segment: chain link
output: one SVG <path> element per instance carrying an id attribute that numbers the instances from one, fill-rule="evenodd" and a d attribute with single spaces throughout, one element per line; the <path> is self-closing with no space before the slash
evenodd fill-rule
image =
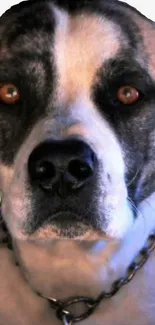
<path id="1" fill-rule="evenodd" d="M 137 272 L 144 264 L 147 260 L 150 255 L 150 253 L 154 250 L 155 246 L 155 233 L 154 233 L 149 236 L 146 244 L 144 248 L 141 249 L 141 250 L 135 259 L 128 268 L 125 276 L 121 278 L 114 282 L 112 286 L 112 290 L 109 292 L 103 292 L 95 299 L 89 297 L 85 297 L 81 296 L 71 298 L 64 301 L 63 302 L 53 298 L 45 297 L 44 298 L 48 299 L 49 302 L 52 308 L 56 310 L 56 314 L 58 319 L 60 319 L 63 323 L 63 325 L 72 325 L 75 323 L 83 320 L 90 316 L 99 304 L 103 301 L 110 298 L 117 293 L 118 290 L 124 285 L 131 281 L 134 276 Z M 84 303 L 87 309 L 86 311 L 78 316 L 74 316 L 73 313 L 68 310 L 68 306 L 69 307 L 76 304 L 77 305 L 79 303 Z"/>
<path id="2" fill-rule="evenodd" d="M 63 316 L 62 322 L 63 320 L 63 325 L 72 325 L 73 324 L 71 320 L 69 323 L 66 317 L 67 316 Z"/>

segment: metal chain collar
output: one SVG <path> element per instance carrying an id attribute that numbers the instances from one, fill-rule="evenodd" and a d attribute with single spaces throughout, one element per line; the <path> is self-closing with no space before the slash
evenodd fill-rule
<path id="1" fill-rule="evenodd" d="M 131 281 L 134 276 L 137 272 L 144 264 L 147 260 L 150 255 L 150 253 L 154 250 L 155 246 L 155 232 L 148 237 L 146 244 L 140 251 L 133 262 L 129 266 L 125 275 L 125 276 L 119 279 L 113 283 L 112 288 L 110 292 L 102 292 L 96 299 L 88 297 L 79 296 L 70 298 L 64 301 L 61 301 L 54 298 L 45 297 L 40 294 L 38 294 L 49 301 L 51 307 L 56 311 L 56 315 L 58 319 L 62 321 L 63 325 L 72 325 L 77 322 L 79 322 L 85 319 L 92 314 L 101 302 L 112 297 L 112 296 L 116 294 L 121 287 Z M 87 310 L 83 313 L 77 316 L 73 316 L 75 315 L 66 308 L 70 307 L 70 306 L 79 304 L 83 303 Z M 10 237 L 7 233 L 8 236 L 3 240 L 8 243 L 8 248 L 12 250 L 12 242 Z M 2 220 L 1 221 L 1 225 L 5 232 L 7 230 Z M 1 220 L 1 213 L 0 218 Z"/>
<path id="2" fill-rule="evenodd" d="M 148 238 L 145 247 L 142 248 L 137 256 L 134 261 L 130 265 L 127 270 L 125 276 L 114 282 L 112 286 L 112 290 L 109 292 L 103 292 L 95 299 L 88 297 L 79 296 L 70 298 L 64 301 L 61 301 L 54 298 L 44 297 L 45 298 L 50 302 L 50 306 L 56 311 L 56 315 L 58 319 L 62 321 L 63 325 L 72 325 L 77 322 L 81 321 L 85 319 L 92 314 L 101 302 L 112 297 L 112 296 L 116 294 L 119 289 L 124 285 L 131 281 L 134 276 L 137 272 L 144 264 L 147 260 L 151 253 L 155 247 L 155 233 L 152 233 Z M 79 303 L 83 303 L 87 309 L 86 312 L 83 313 L 77 316 L 74 316 L 74 314 L 68 310 L 68 306 L 69 307 L 73 305 L 77 305 Z"/>

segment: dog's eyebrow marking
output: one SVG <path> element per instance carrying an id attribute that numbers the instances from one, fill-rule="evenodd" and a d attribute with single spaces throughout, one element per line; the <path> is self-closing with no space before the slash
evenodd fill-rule
<path id="1" fill-rule="evenodd" d="M 13 168 L 14 167 L 10 167 L 6 166 L 2 163 L 0 163 L 0 190 L 1 188 L 4 192 L 4 189 L 6 192 L 6 190 L 9 186 L 13 176 L 14 171 Z"/>
<path id="2" fill-rule="evenodd" d="M 6 46 L 1 46 L 0 49 L 0 59 L 3 59 L 9 57 L 9 53 L 10 55 L 9 51 Z"/>
<path id="3" fill-rule="evenodd" d="M 56 26 L 54 44 L 54 58 L 58 82 L 56 98 L 62 104 L 71 100 L 80 93 L 89 94 L 93 81 L 98 69 L 102 66 L 104 61 L 111 57 L 115 57 L 120 48 L 120 44 L 123 37 L 119 26 L 98 15 L 92 14 L 80 14 L 75 16 L 71 16 L 64 11 L 61 11 L 55 7 L 54 11 L 56 19 Z"/>

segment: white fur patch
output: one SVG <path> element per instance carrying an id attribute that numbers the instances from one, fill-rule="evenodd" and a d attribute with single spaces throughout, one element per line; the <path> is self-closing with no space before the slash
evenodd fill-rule
<path id="1" fill-rule="evenodd" d="M 57 99 L 61 104 L 73 99 L 78 94 L 82 92 L 86 94 L 89 93 L 93 81 L 97 71 L 102 65 L 104 61 L 112 57 L 114 57 L 120 48 L 120 40 L 122 36 L 118 26 L 99 15 L 91 14 L 83 14 L 71 16 L 65 12 L 54 7 L 54 11 L 57 24 L 55 33 L 54 58 L 55 65 L 57 70 L 58 84 L 58 88 L 56 94 Z"/>

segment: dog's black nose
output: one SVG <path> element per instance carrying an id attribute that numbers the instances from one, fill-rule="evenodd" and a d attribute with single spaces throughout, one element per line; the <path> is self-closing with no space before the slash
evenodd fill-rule
<path id="1" fill-rule="evenodd" d="M 49 140 L 42 143 L 36 147 L 30 155 L 28 162 L 28 173 L 30 178 L 30 182 L 35 186 L 40 187 L 44 190 L 49 191 L 57 191 L 61 195 L 67 195 L 70 191 L 74 191 L 85 185 L 90 179 L 94 175 L 96 168 L 97 164 L 97 160 L 96 156 L 94 152 L 89 145 L 82 140 L 75 138 L 70 139 L 60 140 Z"/>

